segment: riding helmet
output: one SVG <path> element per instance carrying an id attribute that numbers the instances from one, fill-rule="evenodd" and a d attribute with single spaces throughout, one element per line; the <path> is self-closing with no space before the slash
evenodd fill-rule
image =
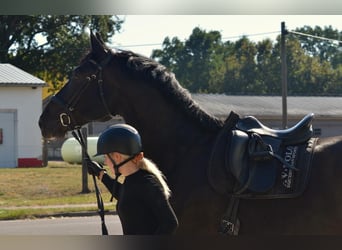
<path id="1" fill-rule="evenodd" d="M 97 152 L 96 156 L 113 152 L 118 152 L 127 155 L 134 155 L 139 153 L 142 151 L 142 147 L 141 138 L 137 130 L 133 127 L 129 125 L 125 124 L 117 124 L 110 127 L 103 132 L 99 137 L 97 143 Z"/>

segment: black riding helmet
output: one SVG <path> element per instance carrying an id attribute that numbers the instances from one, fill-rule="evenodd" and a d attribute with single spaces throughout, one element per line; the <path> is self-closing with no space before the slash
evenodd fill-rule
<path id="1" fill-rule="evenodd" d="M 142 147 L 141 138 L 137 130 L 131 126 L 126 124 L 118 124 L 110 127 L 103 132 L 99 137 L 97 143 L 97 153 L 95 156 L 106 154 L 108 154 L 112 152 L 116 152 L 131 156 L 139 153 L 142 151 Z"/>

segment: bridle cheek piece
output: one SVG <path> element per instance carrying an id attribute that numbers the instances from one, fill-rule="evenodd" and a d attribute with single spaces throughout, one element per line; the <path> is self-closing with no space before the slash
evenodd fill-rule
<path id="1" fill-rule="evenodd" d="M 61 99 L 58 96 L 54 95 L 51 100 L 64 108 L 64 112 L 59 114 L 59 120 L 61 125 L 71 130 L 75 129 L 80 128 L 80 125 L 77 125 L 76 121 L 74 118 L 73 112 L 75 109 L 75 107 L 79 100 L 82 94 L 92 81 L 98 79 L 97 82 L 99 88 L 100 98 L 103 105 L 108 115 L 112 116 L 111 112 L 108 107 L 107 103 L 105 99 L 103 87 L 102 72 L 103 67 L 109 63 L 112 58 L 112 54 L 108 53 L 105 59 L 100 62 L 99 63 L 93 60 L 88 60 L 97 67 L 97 72 L 89 76 L 85 77 L 86 82 L 79 91 L 75 92 L 75 95 L 72 96 L 68 102 L 65 102 Z"/>

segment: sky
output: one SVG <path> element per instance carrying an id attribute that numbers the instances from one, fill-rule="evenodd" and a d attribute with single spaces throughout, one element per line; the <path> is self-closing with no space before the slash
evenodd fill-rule
<path id="1" fill-rule="evenodd" d="M 110 47 L 128 50 L 150 57 L 153 49 L 161 49 L 163 41 L 167 36 L 171 38 L 176 37 L 182 41 L 187 40 L 196 26 L 208 32 L 212 30 L 220 31 L 223 41 L 229 40 L 233 41 L 238 39 L 244 35 L 248 36 L 250 40 L 259 41 L 268 38 L 275 40 L 280 33 L 281 29 L 281 22 L 285 22 L 286 30 L 293 30 L 307 25 L 312 27 L 319 26 L 323 28 L 330 25 L 337 30 L 342 31 L 342 15 L 124 15 L 120 15 L 119 18 L 124 18 L 125 22 L 123 23 L 121 32 L 114 35 Z"/>

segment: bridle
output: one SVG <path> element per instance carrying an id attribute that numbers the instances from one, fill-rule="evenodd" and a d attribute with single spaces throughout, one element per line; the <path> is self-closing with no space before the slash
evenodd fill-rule
<path id="1" fill-rule="evenodd" d="M 70 130 L 78 129 L 82 126 L 77 123 L 74 117 L 74 113 L 76 105 L 77 105 L 82 94 L 93 81 L 97 80 L 97 84 L 99 89 L 100 97 L 101 102 L 107 114 L 112 117 L 113 116 L 109 108 L 105 98 L 103 83 L 102 75 L 102 71 L 105 66 L 109 63 L 113 56 L 111 52 L 108 52 L 106 56 L 102 61 L 98 62 L 91 59 L 87 62 L 89 62 L 96 66 L 97 70 L 95 73 L 85 77 L 85 82 L 78 91 L 77 90 L 68 101 L 65 101 L 56 95 L 52 97 L 51 101 L 57 104 L 63 108 L 63 112 L 59 113 L 59 121 L 62 126 L 67 128 Z"/>
<path id="2" fill-rule="evenodd" d="M 100 97 L 102 103 L 105 110 L 108 115 L 112 116 L 106 101 L 105 98 L 103 85 L 102 72 L 103 68 L 109 63 L 113 56 L 109 51 L 106 56 L 102 61 L 98 62 L 94 60 L 90 59 L 89 62 L 95 65 L 97 69 L 96 73 L 90 75 L 85 78 L 86 83 L 82 85 L 82 87 L 66 102 L 61 99 L 58 96 L 54 95 L 51 100 L 62 107 L 64 112 L 59 114 L 59 120 L 62 126 L 72 130 L 72 134 L 74 137 L 80 144 L 85 153 L 85 158 L 90 161 L 90 157 L 87 151 L 85 140 L 87 140 L 83 137 L 80 129 L 81 125 L 77 124 L 73 113 L 78 102 L 82 94 L 93 81 L 97 80 L 97 84 L 99 89 Z M 108 231 L 105 222 L 105 215 L 103 202 L 101 194 L 96 181 L 95 174 L 92 175 L 95 188 L 96 195 L 98 208 L 98 212 L 101 218 L 102 232 L 103 235 L 108 235 Z"/>

